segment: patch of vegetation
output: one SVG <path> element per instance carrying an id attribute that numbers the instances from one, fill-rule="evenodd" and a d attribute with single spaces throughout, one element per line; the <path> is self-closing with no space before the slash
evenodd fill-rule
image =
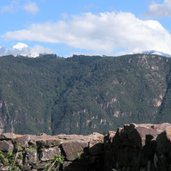
<path id="1" fill-rule="evenodd" d="M 83 152 L 78 152 L 77 155 L 76 159 L 79 160 L 81 160 Z"/>
<path id="2" fill-rule="evenodd" d="M 60 165 L 63 165 L 64 161 L 64 156 L 62 155 L 55 155 L 53 159 L 50 164 L 46 166 L 45 171 L 51 171 L 56 169 L 60 167 Z"/>
<path id="3" fill-rule="evenodd" d="M 36 145 L 33 145 L 29 146 L 27 149 L 26 147 L 26 151 L 32 153 L 37 152 L 37 146 Z"/>
<path id="4" fill-rule="evenodd" d="M 1 151 L 0 152 L 0 161 L 1 161 L 3 165 L 8 167 L 8 171 L 20 171 L 21 170 L 19 166 L 18 166 L 16 161 L 18 157 L 18 154 L 16 154 L 18 153 L 14 154 L 11 152 L 6 153 Z"/>

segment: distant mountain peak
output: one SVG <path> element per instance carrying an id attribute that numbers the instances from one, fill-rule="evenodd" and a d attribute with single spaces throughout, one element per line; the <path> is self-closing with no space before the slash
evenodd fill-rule
<path id="1" fill-rule="evenodd" d="M 146 51 L 143 51 L 143 54 L 145 54 L 158 55 L 167 57 L 171 57 L 171 54 L 166 53 L 154 50 L 150 50 Z"/>

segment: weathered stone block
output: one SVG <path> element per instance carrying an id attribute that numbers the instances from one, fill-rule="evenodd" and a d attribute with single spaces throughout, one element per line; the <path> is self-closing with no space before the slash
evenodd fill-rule
<path id="1" fill-rule="evenodd" d="M 40 151 L 39 157 L 41 161 L 48 161 L 53 159 L 55 155 L 60 155 L 61 153 L 59 148 L 57 147 L 53 147 L 49 148 L 42 148 Z"/>
<path id="2" fill-rule="evenodd" d="M 66 156 L 66 159 L 70 161 L 77 159 L 81 154 L 82 153 L 84 152 L 84 148 L 89 146 L 88 145 L 86 142 L 82 141 L 67 141 L 61 144 L 61 145 L 64 152 Z"/>
<path id="3" fill-rule="evenodd" d="M 16 134 L 12 133 L 8 132 L 10 133 L 4 133 L 0 134 L 0 140 L 11 140 L 16 138 Z"/>
<path id="4" fill-rule="evenodd" d="M 32 164 L 36 164 L 38 159 L 37 149 L 36 148 L 31 146 L 32 147 L 30 147 L 26 149 L 25 150 L 25 163 Z"/>
<path id="5" fill-rule="evenodd" d="M 42 140 L 39 140 L 35 143 L 37 143 L 37 146 L 42 147 L 46 147 L 46 148 L 50 147 L 59 146 L 61 142 L 59 139 L 46 139 Z"/>
<path id="6" fill-rule="evenodd" d="M 29 135 L 25 135 L 25 136 L 18 137 L 14 140 L 15 146 L 18 151 L 20 151 L 24 149 L 29 147 L 29 142 L 31 138 Z"/>
<path id="7" fill-rule="evenodd" d="M 12 142 L 10 141 L 2 140 L 4 141 L 0 141 L 0 151 L 7 152 L 11 151 L 12 152 L 14 148 L 14 146 Z"/>

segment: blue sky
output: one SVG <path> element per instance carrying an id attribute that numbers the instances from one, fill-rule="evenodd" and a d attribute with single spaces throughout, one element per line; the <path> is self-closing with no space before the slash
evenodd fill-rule
<path id="1" fill-rule="evenodd" d="M 8 53 L 18 53 L 22 52 L 24 54 L 31 53 L 48 53 L 53 52 L 60 56 L 72 56 L 72 54 L 85 54 L 116 55 L 127 53 L 134 53 L 149 50 L 156 50 L 165 52 L 171 54 L 171 4 L 171 0 L 145 0 L 141 1 L 133 0 L 0 0 L 0 19 L 1 23 L 0 32 L 0 46 L 4 47 L 3 51 L 0 49 L 1 54 Z"/>

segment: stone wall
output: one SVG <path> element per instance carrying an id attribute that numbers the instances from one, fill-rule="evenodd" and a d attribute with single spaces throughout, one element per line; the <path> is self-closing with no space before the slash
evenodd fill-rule
<path id="1" fill-rule="evenodd" d="M 103 150 L 104 144 L 103 145 L 104 136 L 100 134 L 96 133 L 87 136 L 79 135 L 63 135 L 51 136 L 43 134 L 39 136 L 31 135 L 18 135 L 11 133 L 5 133 L 0 135 L 0 169 L 5 171 L 10 170 L 19 171 L 17 170 L 27 171 L 31 170 L 34 171 L 41 171 L 45 170 L 50 171 L 63 171 L 61 170 L 70 171 L 79 171 L 96 170 L 100 170 L 101 164 L 101 158 Z"/>
<path id="2" fill-rule="evenodd" d="M 0 135 L 0 170 L 5 171 L 11 170 L 18 171 L 20 170 L 25 171 L 33 170 L 32 171 L 80 171 L 171 171 L 171 124 L 165 123 L 157 125 L 149 124 L 134 124 L 126 125 L 122 128 L 119 128 L 116 133 L 111 131 L 106 135 L 95 133 L 86 136 L 80 135 L 62 135 L 50 136 L 45 134 L 37 136 L 35 135 L 18 135 L 11 133 L 5 133 Z"/>

